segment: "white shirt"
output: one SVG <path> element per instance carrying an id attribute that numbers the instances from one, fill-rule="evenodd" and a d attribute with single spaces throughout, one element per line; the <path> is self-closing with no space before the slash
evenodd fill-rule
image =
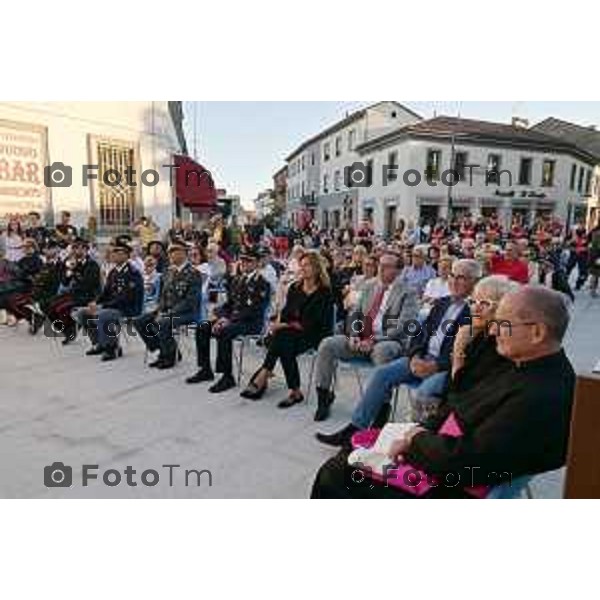
<path id="1" fill-rule="evenodd" d="M 426 285 L 423 295 L 426 298 L 433 299 L 437 299 L 448 295 L 451 293 L 449 291 L 448 280 L 445 280 L 440 277 L 436 277 L 436 278 L 429 280 Z"/>
<path id="2" fill-rule="evenodd" d="M 453 301 L 446 310 L 435 333 L 430 338 L 426 354 L 434 358 L 438 358 L 443 344 L 447 334 L 451 333 L 453 329 L 448 323 L 449 320 L 453 322 L 456 320 L 466 304 L 465 300 L 461 298 Z"/>
<path id="3" fill-rule="evenodd" d="M 270 285 L 271 289 L 271 293 L 275 293 L 278 284 L 278 280 L 277 273 L 272 265 L 269 263 L 262 268 L 260 272 L 261 274 L 266 280 Z"/>

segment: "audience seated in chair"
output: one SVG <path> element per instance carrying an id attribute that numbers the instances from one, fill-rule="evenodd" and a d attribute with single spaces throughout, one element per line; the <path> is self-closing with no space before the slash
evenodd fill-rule
<path id="1" fill-rule="evenodd" d="M 562 348 L 562 342 L 568 326 L 569 312 L 563 295 L 545 288 L 526 286 L 503 296 L 495 313 L 495 320 L 487 333 L 479 327 L 472 339 L 468 326 L 462 328 L 457 336 L 452 378 L 446 400 L 437 413 L 409 431 L 393 444 L 389 454 L 390 464 L 404 464 L 437 478 L 438 483 L 422 497 L 446 498 L 451 497 L 468 498 L 470 486 L 478 485 L 489 491 L 495 485 L 559 468 L 565 463 L 575 382 L 574 371 Z M 353 469 L 347 465 L 348 450 L 343 450 L 320 468 L 312 488 L 312 498 L 412 498 L 417 497 L 405 489 L 370 481 L 365 485 L 355 485 L 361 478 L 348 476 Z M 486 283 L 474 293 L 474 305 L 486 319 L 493 309 L 487 296 L 490 288 Z M 462 435 L 452 436 L 437 432 L 452 418 L 462 431 Z"/>
<path id="2" fill-rule="evenodd" d="M 88 303 L 87 307 L 79 309 L 76 319 L 80 326 L 87 330 L 93 347 L 85 353 L 89 356 L 101 355 L 104 362 L 113 360 L 122 355 L 122 350 L 119 343 L 120 321 L 124 318 L 128 318 L 140 315 L 142 311 L 144 295 L 144 287 L 143 278 L 139 270 L 132 265 L 129 259 L 131 254 L 131 247 L 124 242 L 117 242 L 112 247 L 112 260 L 115 265 L 108 275 L 102 291 L 96 299 Z"/>
<path id="3" fill-rule="evenodd" d="M 233 374 L 233 340 L 239 336 L 254 335 L 263 332 L 265 315 L 271 294 L 269 285 L 258 270 L 258 257 L 254 248 L 240 252 L 241 272 L 230 280 L 227 303 L 215 309 L 216 321 L 205 323 L 196 329 L 196 344 L 198 372 L 185 381 L 190 384 L 214 380 L 210 357 L 210 340 L 212 335 L 217 341 L 216 372 L 221 374 L 221 378 L 208 390 L 213 393 L 221 393 L 236 386 Z"/>
<path id="4" fill-rule="evenodd" d="M 366 288 L 357 309 L 347 317 L 346 333 L 325 338 L 320 344 L 316 361 L 316 388 L 318 399 L 318 406 L 315 416 L 315 421 L 323 421 L 328 417 L 334 398 L 331 388 L 338 360 L 349 360 L 355 358 L 370 360 L 376 365 L 384 364 L 407 353 L 409 346 L 406 324 L 416 319 L 418 304 L 416 293 L 399 279 L 400 261 L 398 257 L 392 254 L 384 254 L 379 261 L 379 275 Z"/>
<path id="5" fill-rule="evenodd" d="M 454 337 L 458 327 L 468 322 L 471 317 L 467 300 L 481 274 L 480 264 L 476 261 L 463 259 L 454 263 L 450 284 L 451 295 L 440 299 L 435 303 L 428 318 L 421 326 L 417 326 L 418 332 L 411 340 L 408 356 L 393 361 L 375 369 L 364 395 L 354 410 L 351 423 L 338 432 L 329 435 L 318 433 L 317 438 L 323 443 L 335 446 L 348 444 L 355 431 L 369 427 L 374 423 L 386 422 L 390 413 L 390 405 L 393 389 L 399 385 L 418 383 L 416 391 L 418 403 L 426 410 L 430 410 L 437 405 L 446 387 Z"/>
<path id="6" fill-rule="evenodd" d="M 76 324 L 71 315 L 72 311 L 77 307 L 83 307 L 94 301 L 97 297 L 101 288 L 101 277 L 99 264 L 88 256 L 89 242 L 82 238 L 76 238 L 72 245 L 72 255 L 65 260 L 61 273 L 61 281 L 58 295 L 48 304 L 47 316 L 51 324 L 53 331 L 62 332 L 64 336 L 63 344 L 67 344 L 74 340 L 76 335 Z"/>
<path id="7" fill-rule="evenodd" d="M 134 320 L 134 326 L 150 352 L 159 351 L 159 357 L 148 366 L 161 370 L 173 368 L 180 356 L 174 334 L 175 329 L 193 324 L 198 324 L 200 317 L 200 303 L 202 287 L 201 275 L 193 268 L 187 259 L 188 246 L 183 242 L 175 241 L 169 246 L 168 255 L 171 263 L 162 278 L 162 286 L 159 305 L 156 310 Z"/>
<path id="8" fill-rule="evenodd" d="M 242 397 L 257 400 L 262 397 L 267 388 L 268 382 L 278 360 L 281 362 L 289 392 L 287 398 L 278 403 L 278 407 L 283 409 L 288 408 L 305 400 L 300 388 L 300 375 L 296 357 L 310 349 L 316 348 L 324 337 L 331 335 L 333 326 L 333 300 L 324 261 L 316 251 L 307 251 L 300 261 L 298 279 L 288 290 L 286 302 L 281 314 L 279 322 L 272 324 L 268 336 L 267 355 L 260 369 L 253 375 L 247 388 L 241 393 Z"/>

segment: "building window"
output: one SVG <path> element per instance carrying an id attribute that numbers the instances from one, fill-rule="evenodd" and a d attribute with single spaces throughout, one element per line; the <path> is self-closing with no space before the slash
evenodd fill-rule
<path id="1" fill-rule="evenodd" d="M 335 138 L 335 153 L 336 157 L 337 157 L 341 156 L 342 150 L 342 140 L 341 136 L 339 136 Z"/>
<path id="2" fill-rule="evenodd" d="M 340 225 L 340 211 L 335 209 L 332 213 L 333 221 L 333 228 L 338 229 L 339 229 Z"/>
<path id="3" fill-rule="evenodd" d="M 588 168 L 587 172 L 585 188 L 585 194 L 590 196 L 592 177 L 592 171 Z"/>
<path id="4" fill-rule="evenodd" d="M 522 158 L 520 163 L 519 176 L 518 181 L 519 185 L 531 185 L 532 158 Z"/>
<path id="5" fill-rule="evenodd" d="M 584 170 L 583 166 L 580 166 L 579 172 L 578 187 L 578 193 L 582 193 L 583 192 L 584 174 Z"/>
<path id="6" fill-rule="evenodd" d="M 497 185 L 499 185 L 500 179 L 501 160 L 501 156 L 496 154 L 489 154 L 488 157 L 488 161 L 486 177 L 486 185 L 490 183 Z"/>
<path id="7" fill-rule="evenodd" d="M 355 130 L 353 129 L 348 132 L 348 151 L 350 151 L 350 152 L 354 150 L 355 136 Z"/>
<path id="8" fill-rule="evenodd" d="M 305 157 L 303 154 L 301 161 L 301 170 L 304 171 L 305 169 Z"/>
<path id="9" fill-rule="evenodd" d="M 305 193 L 305 183 L 306 182 L 302 181 L 301 186 L 301 197 L 304 197 Z"/>
<path id="10" fill-rule="evenodd" d="M 395 119 L 397 117 L 397 113 L 396 111 L 392 111 L 391 114 L 391 118 Z"/>
<path id="11" fill-rule="evenodd" d="M 324 151 L 323 155 L 324 161 L 325 162 L 329 161 L 331 157 L 330 154 L 330 143 L 328 142 L 324 144 Z"/>
<path id="12" fill-rule="evenodd" d="M 552 187 L 554 184 L 555 160 L 544 160 L 542 168 L 542 178 L 541 185 L 544 187 Z"/>
<path id="13" fill-rule="evenodd" d="M 465 152 L 456 152 L 454 162 L 454 170 L 458 176 L 458 181 L 465 181 L 465 171 L 468 158 L 468 154 Z"/>
<path id="14" fill-rule="evenodd" d="M 118 229 L 127 228 L 135 221 L 135 212 L 137 187 L 127 185 L 124 178 L 119 185 L 107 185 L 104 181 L 104 174 L 112 170 L 123 175 L 128 168 L 136 168 L 136 158 L 134 149 L 130 146 L 109 141 L 102 141 L 97 144 L 98 168 L 98 206 L 99 226 Z M 117 181 L 108 174 L 107 178 L 109 182 Z M 190 182 L 194 181 L 194 175 L 189 177 Z"/>
<path id="15" fill-rule="evenodd" d="M 427 179 L 434 180 L 439 180 L 440 173 L 441 157 L 441 150 L 428 150 L 427 157 L 427 161 L 426 170 L 425 174 Z"/>
<path id="16" fill-rule="evenodd" d="M 329 227 L 329 214 L 327 210 L 323 210 L 322 215 L 322 225 L 323 229 L 328 229 Z"/>
<path id="17" fill-rule="evenodd" d="M 570 190 L 574 190 L 575 189 L 577 170 L 577 165 L 573 164 L 571 169 L 570 184 Z"/>
<path id="18" fill-rule="evenodd" d="M 388 154 L 388 158 L 387 181 L 396 181 L 398 176 L 397 168 L 398 166 L 398 151 L 393 151 Z"/>
<path id="19" fill-rule="evenodd" d="M 340 190 L 341 176 L 340 172 L 338 169 L 334 174 L 334 187 L 335 191 L 339 191 Z"/>
<path id="20" fill-rule="evenodd" d="M 311 154 L 311 166 L 314 166 L 315 164 L 315 154 L 314 150 Z"/>
<path id="21" fill-rule="evenodd" d="M 326 174 L 324 174 L 323 179 L 323 192 L 324 194 L 328 194 L 328 175 Z"/>

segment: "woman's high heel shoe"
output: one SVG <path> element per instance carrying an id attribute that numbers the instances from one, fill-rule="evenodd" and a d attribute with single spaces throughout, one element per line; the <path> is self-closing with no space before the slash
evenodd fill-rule
<path id="1" fill-rule="evenodd" d="M 286 409 L 303 402 L 305 397 L 301 394 L 297 396 L 290 396 L 278 403 L 277 407 L 281 409 Z"/>
<path id="2" fill-rule="evenodd" d="M 254 382 L 256 378 L 261 371 L 259 370 L 252 376 L 249 383 L 245 389 L 239 395 L 244 398 L 253 400 L 257 400 L 261 399 L 267 389 L 267 385 L 266 384 L 260 389 Z"/>
<path id="3" fill-rule="evenodd" d="M 266 385 L 261 388 L 259 388 L 251 382 L 240 394 L 241 397 L 252 400 L 258 400 L 262 398 L 267 389 Z"/>

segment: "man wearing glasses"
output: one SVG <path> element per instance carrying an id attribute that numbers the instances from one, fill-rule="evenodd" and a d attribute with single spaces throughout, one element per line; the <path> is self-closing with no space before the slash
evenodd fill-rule
<path id="1" fill-rule="evenodd" d="M 464 259 L 454 263 L 449 281 L 450 295 L 439 299 L 434 305 L 426 321 L 420 326 L 416 321 L 408 355 L 376 369 L 373 374 L 363 397 L 353 412 L 351 423 L 338 432 L 329 435 L 317 433 L 316 438 L 323 443 L 333 446 L 348 446 L 354 432 L 372 427 L 381 427 L 387 422 L 391 410 L 390 403 L 393 389 L 403 384 L 415 384 L 417 406 L 424 414 L 436 407 L 446 388 L 454 338 L 459 327 L 470 323 L 470 311 L 467 301 L 477 281 L 481 276 L 481 265 L 476 260 Z"/>

